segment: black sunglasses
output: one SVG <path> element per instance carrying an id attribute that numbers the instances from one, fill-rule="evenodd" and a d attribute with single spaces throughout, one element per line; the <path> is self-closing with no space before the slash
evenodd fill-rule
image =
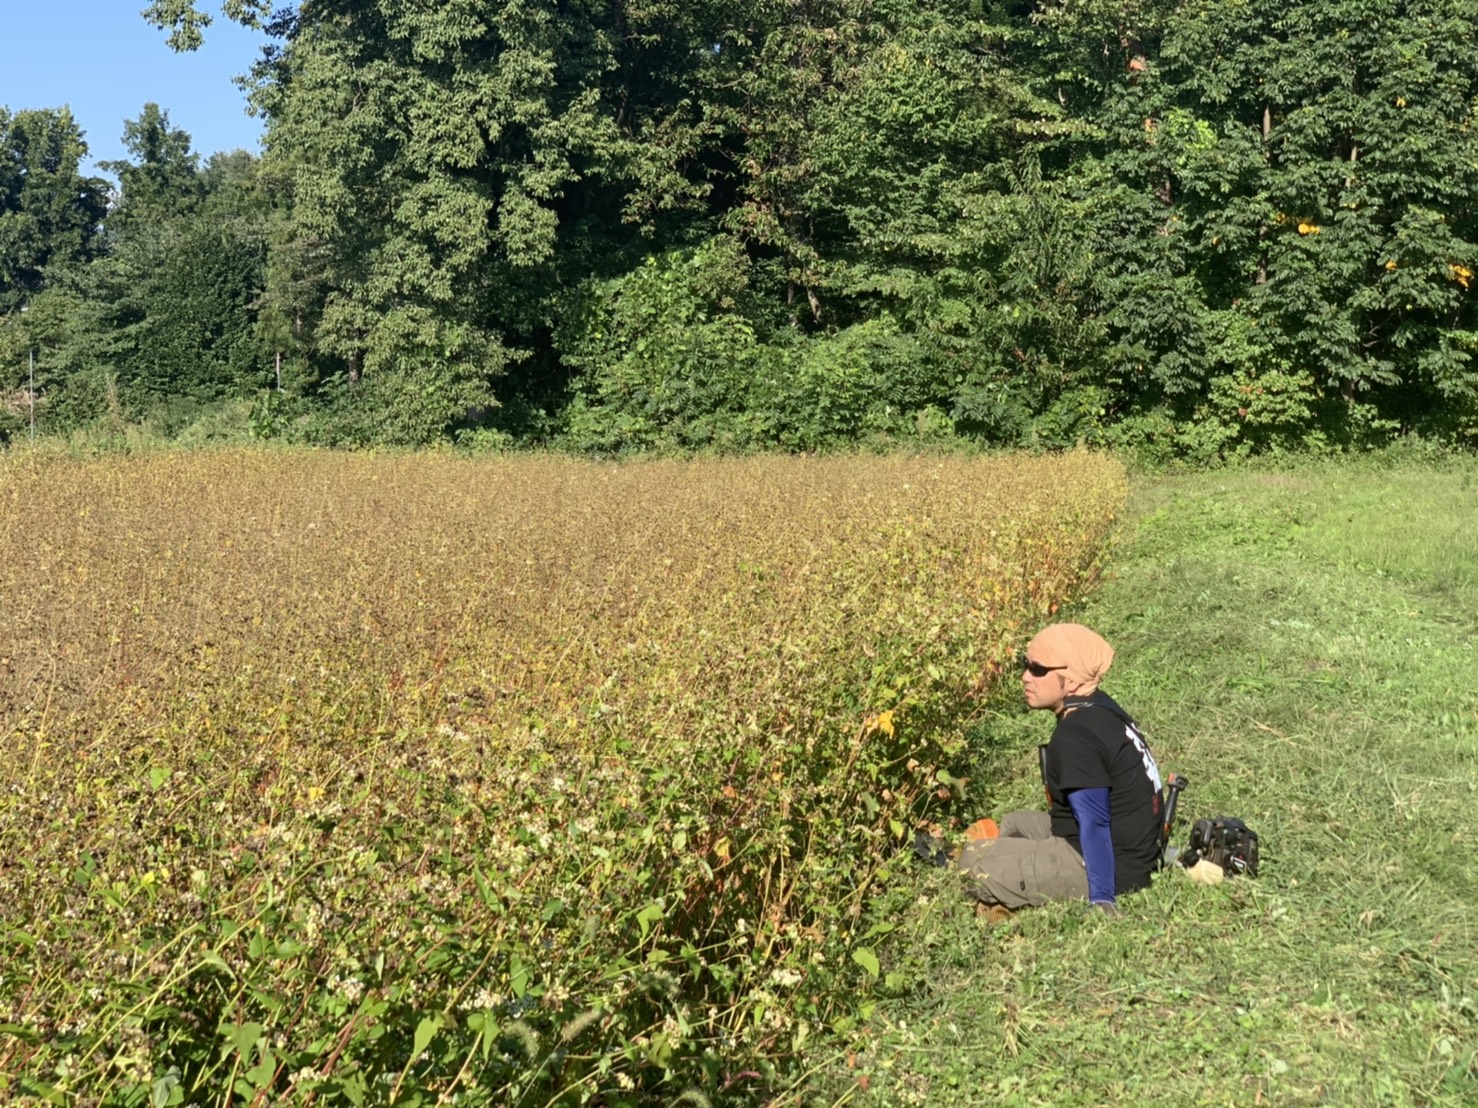
<path id="1" fill-rule="evenodd" d="M 1048 666 L 1023 658 L 1020 667 L 1035 678 L 1043 678 L 1051 671 L 1066 669 L 1067 665 Z"/>

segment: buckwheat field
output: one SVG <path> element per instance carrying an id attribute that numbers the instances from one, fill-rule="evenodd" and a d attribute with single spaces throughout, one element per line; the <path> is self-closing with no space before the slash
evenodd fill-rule
<path id="1" fill-rule="evenodd" d="M 0 1097 L 96 1104 L 556 1104 L 783 1099 L 801 1075 L 795 1059 L 856 1019 L 853 985 L 879 970 L 867 936 L 853 930 L 875 881 L 921 826 L 959 805 L 966 730 L 1030 633 L 1089 586 L 1127 486 L 1116 463 L 1085 453 L 1053 457 L 769 459 L 600 464 L 550 457 L 504 459 L 241 452 L 78 460 L 0 458 Z"/>

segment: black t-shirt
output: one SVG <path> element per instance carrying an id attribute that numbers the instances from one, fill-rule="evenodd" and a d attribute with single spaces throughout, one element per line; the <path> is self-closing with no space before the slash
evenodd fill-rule
<path id="1" fill-rule="evenodd" d="M 1148 886 L 1160 855 L 1160 775 L 1146 743 L 1129 717 L 1106 694 L 1096 693 L 1082 700 L 1069 699 L 1068 710 L 1059 720 L 1048 744 L 1041 748 L 1042 773 L 1050 803 L 1052 834 L 1067 840 L 1081 853 L 1078 823 L 1065 797 L 1069 791 L 1086 788 L 1110 789 L 1110 828 L 1115 860 L 1116 895 Z"/>

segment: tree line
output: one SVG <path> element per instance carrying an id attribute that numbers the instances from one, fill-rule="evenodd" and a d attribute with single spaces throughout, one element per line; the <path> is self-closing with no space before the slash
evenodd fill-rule
<path id="1" fill-rule="evenodd" d="M 128 123 L 116 189 L 80 174 L 86 145 L 66 110 L 0 111 L 0 432 L 18 428 L 27 349 L 35 349 L 38 410 L 49 428 L 146 417 L 179 425 L 224 400 L 251 401 L 254 431 L 329 443 L 551 443 L 575 449 L 821 449 L 858 442 L 968 438 L 999 444 L 1117 443 L 1159 457 L 1205 459 L 1253 450 L 1377 443 L 1410 433 L 1470 445 L 1478 435 L 1475 207 L 1478 0 L 1047 0 L 446 0 L 308 0 L 273 13 L 268 0 L 230 0 L 224 13 L 270 34 L 248 94 L 268 123 L 264 154 L 199 157 L 156 105 Z M 156 0 L 145 13 L 183 50 L 198 45 L 212 15 L 189 0 Z"/>

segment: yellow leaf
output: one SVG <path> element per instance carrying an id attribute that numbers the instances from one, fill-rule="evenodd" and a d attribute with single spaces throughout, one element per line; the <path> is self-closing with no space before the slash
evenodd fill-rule
<path id="1" fill-rule="evenodd" d="M 1459 264 L 1453 263 L 1448 266 L 1454 278 L 1464 289 L 1468 289 L 1474 274 L 1472 270 Z"/>
<path id="2" fill-rule="evenodd" d="M 877 729 L 883 732 L 890 737 L 894 736 L 893 714 L 893 710 L 888 710 L 878 715 L 875 722 Z"/>
<path id="3" fill-rule="evenodd" d="M 1302 221 L 1298 225 L 1298 234 L 1303 235 L 1316 234 L 1320 233 L 1320 226 L 1308 222 Z"/>
<path id="4" fill-rule="evenodd" d="M 1385 261 L 1384 268 L 1389 271 L 1395 271 L 1398 267 L 1398 263 L 1393 259 Z"/>

